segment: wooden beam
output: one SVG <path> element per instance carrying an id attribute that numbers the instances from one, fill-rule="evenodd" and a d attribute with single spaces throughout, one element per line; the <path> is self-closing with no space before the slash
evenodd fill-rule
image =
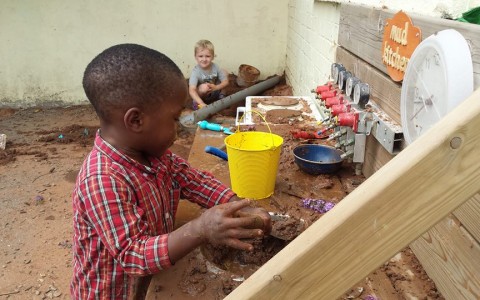
<path id="1" fill-rule="evenodd" d="M 398 11 L 375 9 L 371 7 L 342 4 L 340 22 L 338 43 L 343 47 L 357 56 L 368 62 L 381 71 L 386 74 L 386 68 L 382 61 L 382 57 L 381 52 L 384 26 L 387 18 L 391 18 Z M 424 39 L 437 31 L 449 28 L 455 29 L 463 35 L 470 45 L 472 56 L 475 88 L 480 87 L 480 27 L 475 24 L 464 23 L 456 21 L 413 14 L 409 14 L 415 27 L 420 27 L 422 31 L 422 38 Z"/>
<path id="2" fill-rule="evenodd" d="M 340 296 L 349 288 L 406 246 L 479 191 L 480 165 L 476 151 L 480 146 L 480 89 L 476 92 L 422 136 L 390 161 L 309 228 L 269 261 L 229 295 L 227 299 L 333 299 Z"/>
<path id="3" fill-rule="evenodd" d="M 459 219 L 462 224 L 471 235 L 476 239 L 477 243 L 480 243 L 480 194 L 477 194 L 468 201 L 453 212 L 454 215 Z"/>
<path id="4" fill-rule="evenodd" d="M 410 245 L 427 273 L 434 282 L 439 290 L 446 299 L 480 299 L 480 246 L 465 230 L 458 220 L 452 216 L 444 219 Z"/>

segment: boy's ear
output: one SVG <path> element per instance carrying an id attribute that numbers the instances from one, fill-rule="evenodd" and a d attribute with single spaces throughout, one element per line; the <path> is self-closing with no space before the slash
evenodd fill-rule
<path id="1" fill-rule="evenodd" d="M 126 128 L 131 131 L 136 132 L 141 132 L 144 124 L 144 119 L 145 115 L 144 114 L 139 108 L 135 107 L 128 109 L 126 113 L 124 115 L 124 123 Z"/>

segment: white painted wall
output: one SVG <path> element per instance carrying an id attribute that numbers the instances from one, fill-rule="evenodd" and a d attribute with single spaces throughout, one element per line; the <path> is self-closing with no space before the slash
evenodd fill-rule
<path id="1" fill-rule="evenodd" d="M 443 17 L 447 16 L 455 18 L 460 16 L 463 12 L 480 5 L 480 0 L 314 0 L 289 0 L 288 38 L 287 47 L 287 66 L 286 71 L 288 82 L 292 87 L 295 95 L 311 95 L 310 90 L 318 85 L 326 82 L 329 78 L 331 65 L 335 60 L 335 51 L 338 39 L 340 3 L 365 5 L 380 8 L 387 8 L 393 10 L 402 10 L 412 13 L 436 17 Z"/>
<path id="2" fill-rule="evenodd" d="M 194 64 L 193 45 L 199 39 L 208 38 L 216 45 L 217 63 L 231 72 L 237 73 L 239 65 L 243 63 L 254 65 L 262 71 L 262 77 L 285 72 L 296 95 L 309 95 L 312 88 L 328 79 L 331 64 L 334 60 L 338 31 L 340 2 L 362 4 L 440 17 L 444 15 L 456 17 L 466 10 L 480 5 L 480 0 L 251 0 L 235 1 L 213 0 L 192 1 L 144 0 L 54 0 L 44 1 L 22 0 L 1 0 L 0 5 L 0 106 L 20 106 L 81 103 L 86 101 L 81 84 L 84 67 L 99 52 L 114 44 L 130 42 L 143 44 L 165 53 L 175 61 L 187 77 Z"/>
<path id="3" fill-rule="evenodd" d="M 335 54 L 336 42 L 338 38 L 339 22 L 339 4 L 328 2 L 319 2 L 299 0 L 290 0 L 288 28 L 287 59 L 287 64 L 286 73 L 288 82 L 293 88 L 294 95 L 299 95 L 306 96 L 311 95 L 310 90 L 327 80 L 330 73 L 330 67 L 335 58 Z"/>
<path id="4" fill-rule="evenodd" d="M 184 0 L 100 0 L 53 0 L 45 1 L 23 0 L 1 0 L 0 5 L 0 106 L 20 106 L 81 103 L 86 101 L 81 84 L 84 69 L 94 56 L 111 45 L 130 42 L 142 44 L 165 53 L 176 62 L 187 78 L 194 63 L 193 48 L 196 41 L 203 38 L 211 40 L 216 48 L 216 63 L 231 72 L 237 73 L 239 64 L 250 64 L 258 68 L 264 76 L 284 73 L 286 60 L 288 0 L 249 0 L 235 1 L 213 0 L 192 1 Z"/>

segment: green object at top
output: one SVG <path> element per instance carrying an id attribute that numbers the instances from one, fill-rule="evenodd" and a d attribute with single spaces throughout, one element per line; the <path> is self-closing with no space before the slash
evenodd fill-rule
<path id="1" fill-rule="evenodd" d="M 474 8 L 462 14 L 462 17 L 455 19 L 458 21 L 476 24 L 480 25 L 480 6 L 475 8 Z"/>

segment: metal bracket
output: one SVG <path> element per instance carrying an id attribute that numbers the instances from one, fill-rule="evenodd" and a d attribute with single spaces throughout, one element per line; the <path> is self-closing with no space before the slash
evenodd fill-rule
<path id="1" fill-rule="evenodd" d="M 355 134 L 355 141 L 354 145 L 355 145 L 354 149 L 353 160 L 354 163 L 364 163 L 365 152 L 366 142 L 366 135 L 361 133 L 357 134 Z"/>
<path id="2" fill-rule="evenodd" d="M 372 119 L 371 113 L 364 111 L 360 109 L 356 105 L 356 111 L 358 111 L 359 115 L 358 129 L 357 132 L 359 133 L 363 133 L 368 136 L 371 132 L 373 124 Z"/>
<path id="3" fill-rule="evenodd" d="M 381 111 L 376 110 L 372 112 L 373 125 L 371 132 L 382 146 L 391 154 L 398 154 L 401 150 L 403 138 L 403 132 L 401 126 L 397 124 Z"/>

